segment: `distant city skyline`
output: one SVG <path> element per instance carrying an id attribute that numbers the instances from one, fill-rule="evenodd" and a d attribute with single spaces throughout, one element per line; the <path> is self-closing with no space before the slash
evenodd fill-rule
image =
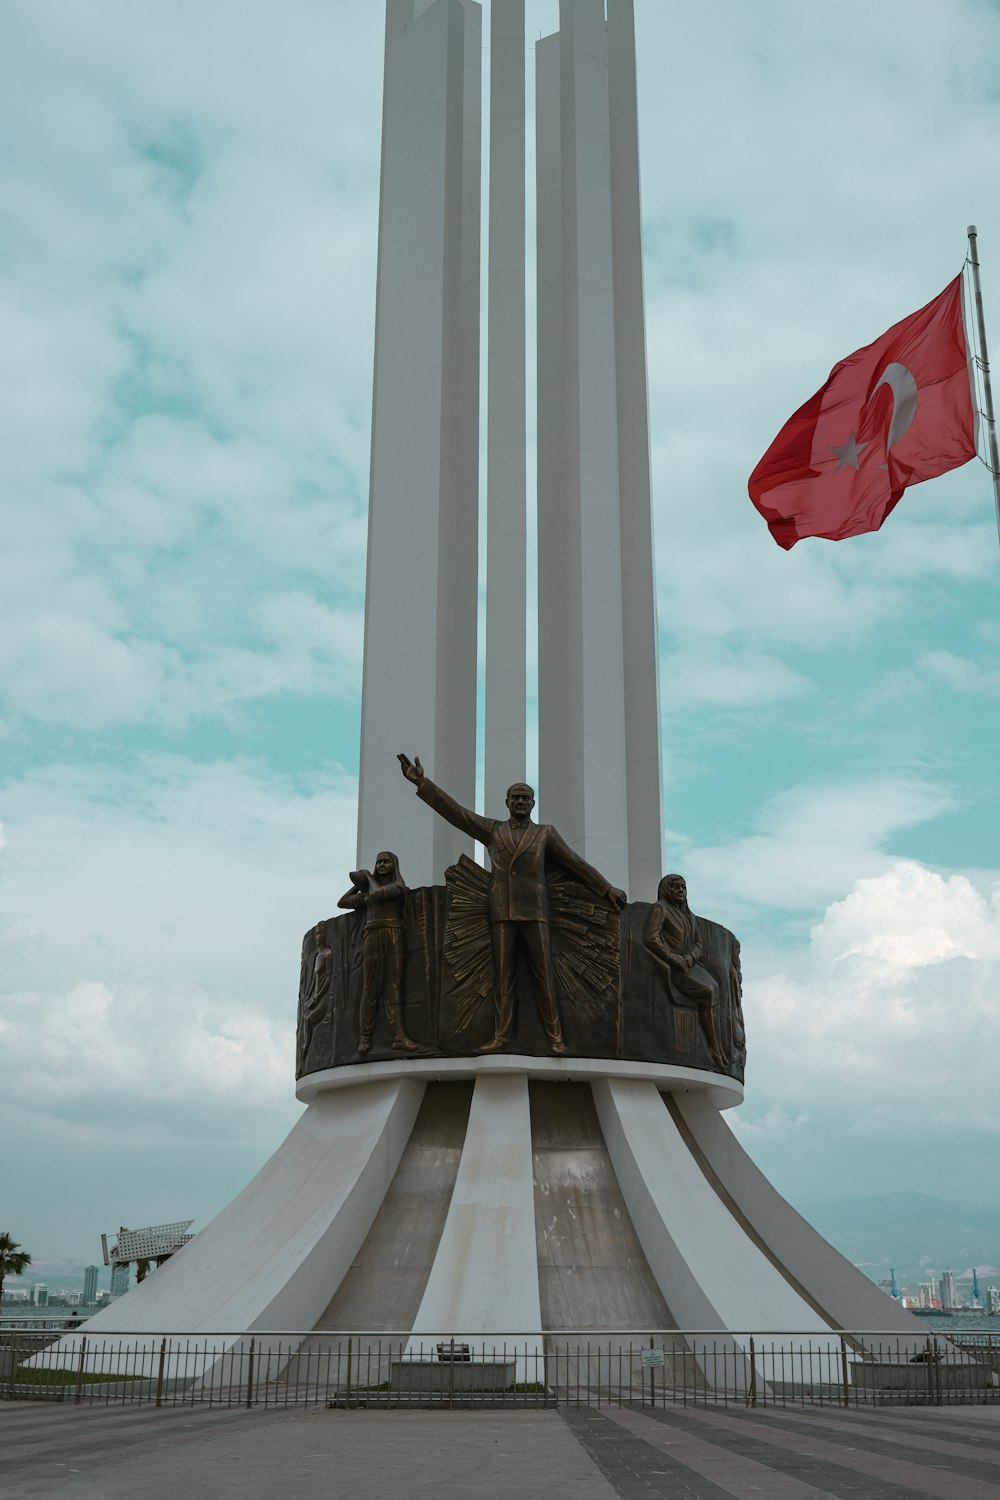
<path id="1" fill-rule="evenodd" d="M 915 1309 L 940 1309 L 970 1313 L 978 1310 L 986 1317 L 1000 1316 L 1000 1266 L 983 1266 L 958 1272 L 948 1269 L 899 1282 L 898 1289 L 903 1305 Z M 98 1274 L 101 1268 L 92 1266 L 82 1268 L 81 1287 L 62 1283 L 73 1282 L 73 1277 L 64 1275 L 59 1284 L 47 1285 L 25 1277 L 9 1282 L 3 1294 L 2 1306 L 9 1315 L 32 1309 L 47 1313 L 56 1308 L 85 1309 L 110 1296 L 121 1295 L 130 1280 L 128 1268 L 121 1267 L 118 1291 L 114 1290 L 114 1274 L 112 1274 L 112 1290 L 97 1291 Z M 890 1277 L 872 1277 L 887 1295 L 892 1295 Z M 980 1301 L 974 1302 L 972 1295 L 974 1270 L 979 1277 Z"/>

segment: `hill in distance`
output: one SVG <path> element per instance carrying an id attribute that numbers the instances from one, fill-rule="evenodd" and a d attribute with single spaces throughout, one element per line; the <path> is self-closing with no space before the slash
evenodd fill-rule
<path id="1" fill-rule="evenodd" d="M 947 1268 L 961 1278 L 976 1268 L 981 1282 L 992 1277 L 1000 1283 L 1000 1203 L 955 1202 L 924 1193 L 901 1192 L 866 1198 L 854 1198 L 825 1195 L 800 1195 L 794 1203 L 799 1212 L 845 1256 L 875 1280 L 888 1278 L 893 1267 L 900 1284 L 925 1280 Z"/>

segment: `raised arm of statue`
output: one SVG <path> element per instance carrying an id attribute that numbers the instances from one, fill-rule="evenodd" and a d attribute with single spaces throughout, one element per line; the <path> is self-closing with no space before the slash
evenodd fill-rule
<path id="1" fill-rule="evenodd" d="M 425 773 L 417 757 L 412 763 L 404 754 L 398 754 L 403 775 L 416 786 L 418 796 L 447 821 L 473 839 L 484 844 L 488 843 L 496 824 L 496 820 L 483 817 L 458 803 L 434 783 Z"/>
<path id="2" fill-rule="evenodd" d="M 606 898 L 616 910 L 622 910 L 628 902 L 625 892 L 612 886 L 608 880 L 569 846 L 553 827 L 549 835 L 548 855 L 569 873 L 597 894 Z"/>
<path id="3" fill-rule="evenodd" d="M 339 908 L 356 909 L 364 907 L 370 899 L 371 877 L 367 870 L 351 872 L 352 886 L 337 902 Z"/>

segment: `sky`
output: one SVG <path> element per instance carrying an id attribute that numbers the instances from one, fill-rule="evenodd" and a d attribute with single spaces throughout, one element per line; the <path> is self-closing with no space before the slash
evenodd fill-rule
<path id="1" fill-rule="evenodd" d="M 97 1259 L 101 1231 L 186 1218 L 202 1224 L 243 1187 L 295 1122 L 293 1038 L 301 933 L 332 910 L 354 860 L 381 105 L 382 7 L 373 0 L 103 1 L 7 0 L 0 74 L 0 346 L 6 396 L 0 410 L 0 1224 L 40 1261 Z M 1000 8 L 983 0 L 883 0 L 883 4 L 636 0 L 648 349 L 660 633 L 667 865 L 686 873 L 692 908 L 733 928 L 743 943 L 749 1054 L 745 1103 L 728 1118 L 752 1156 L 787 1197 L 917 1190 L 986 1203 L 998 1200 L 1000 964 L 998 535 L 989 473 L 980 461 L 909 491 L 879 534 L 780 551 L 746 497 L 746 478 L 777 430 L 841 358 L 935 296 L 963 267 L 966 224 L 978 224 L 988 331 L 1000 352 L 1000 214 L 995 189 L 1000 119 Z M 555 28 L 556 0 L 528 0 L 529 38 Z"/>

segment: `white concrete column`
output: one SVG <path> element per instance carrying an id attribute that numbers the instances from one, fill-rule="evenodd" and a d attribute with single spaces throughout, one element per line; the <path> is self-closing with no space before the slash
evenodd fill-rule
<path id="1" fill-rule="evenodd" d="M 567 598 L 566 528 L 567 524 L 567 494 L 564 459 L 564 385 L 561 110 L 560 105 L 560 38 L 558 32 L 538 41 L 535 48 L 536 226 L 536 276 L 537 332 L 536 346 L 538 663 L 539 818 L 555 824 L 569 840 L 579 817 L 578 787 L 566 774 L 570 686 L 566 668 Z"/>
<path id="2" fill-rule="evenodd" d="M 524 0 L 491 0 L 487 455 L 487 570 L 485 670 L 485 813 L 501 816 L 507 786 L 526 777 L 526 473 L 525 198 L 525 39 Z"/>
<path id="3" fill-rule="evenodd" d="M 84 1332 L 89 1340 L 103 1329 L 118 1334 L 227 1333 L 232 1337 L 209 1339 L 214 1359 L 255 1329 L 302 1331 L 313 1327 L 349 1268 L 380 1207 L 409 1138 L 426 1086 L 422 1080 L 396 1078 L 324 1095 L 310 1104 L 291 1132 L 245 1189 L 183 1248 L 149 1278 L 88 1321 Z M 134 1349 L 153 1351 L 160 1340 L 135 1338 Z"/>
<path id="4" fill-rule="evenodd" d="M 751 1160 L 716 1107 L 698 1092 L 674 1095 L 675 1106 L 694 1145 L 741 1216 L 785 1268 L 839 1327 L 908 1333 L 922 1340 L 926 1334 L 919 1321 L 883 1292 L 821 1236 L 781 1195 Z"/>
<path id="5" fill-rule="evenodd" d="M 385 39 L 387 49 L 396 39 L 406 27 L 412 25 L 414 18 L 414 0 L 386 0 L 386 16 Z M 383 120 L 384 118 L 384 99 L 383 101 Z"/>
<path id="6" fill-rule="evenodd" d="M 595 1104 L 611 1160 L 646 1258 L 675 1320 L 681 1329 L 756 1330 L 773 1334 L 791 1332 L 815 1336 L 816 1347 L 823 1345 L 830 1326 L 790 1285 L 749 1236 L 710 1185 L 681 1136 L 654 1084 L 608 1079 L 593 1084 Z"/>
<path id="7" fill-rule="evenodd" d="M 529 1365 L 540 1346 L 541 1325 L 535 1225 L 530 1110 L 525 1074 L 477 1076 L 460 1166 L 437 1255 L 414 1324 L 411 1346 L 427 1346 L 452 1335 L 473 1342 L 485 1334 L 516 1337 L 519 1361 L 528 1353 Z"/>
<path id="8" fill-rule="evenodd" d="M 560 478 L 551 494 L 539 463 L 539 681 L 564 677 L 565 713 L 561 723 L 540 716 L 540 817 L 557 822 L 563 835 L 614 883 L 627 887 L 628 871 L 620 538 L 607 38 L 603 0 L 560 0 L 559 75 L 561 222 L 559 271 L 542 260 L 553 250 L 552 238 L 539 236 L 539 291 L 558 276 L 561 287 L 561 349 L 538 353 L 560 385 L 562 452 Z M 561 784 L 558 818 L 549 804 L 550 790 Z M 548 590 L 548 570 L 564 576 L 551 595 Z M 543 534 L 551 537 L 555 548 L 543 556 Z M 552 109 L 539 90 L 539 114 Z M 549 87 L 549 72 L 539 72 L 540 87 Z M 544 516 L 551 499 L 557 515 Z M 546 335 L 540 320 L 539 344 Z"/>
<path id="9" fill-rule="evenodd" d="M 359 801 L 358 862 L 369 867 L 380 848 L 397 852 L 404 877 L 411 886 L 439 881 L 446 866 L 472 845 L 441 820 L 429 816 L 400 775 L 395 752 L 418 754 L 436 780 L 468 806 L 475 797 L 478 476 L 481 7 L 470 0 L 436 0 L 415 18 L 399 0 L 388 0 L 387 21 Z"/>
<path id="10" fill-rule="evenodd" d="M 649 431 L 633 0 L 608 0 L 607 19 L 619 485 L 628 844 L 629 863 L 628 892 L 633 900 L 655 900 L 658 882 L 663 872 L 658 641 Z"/>

